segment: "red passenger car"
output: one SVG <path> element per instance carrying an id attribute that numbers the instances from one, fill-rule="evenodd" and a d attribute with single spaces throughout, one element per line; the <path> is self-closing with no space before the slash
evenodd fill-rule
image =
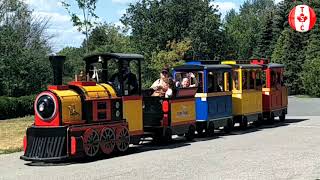
<path id="1" fill-rule="evenodd" d="M 263 59 L 253 59 L 252 61 L 251 59 L 251 64 L 256 64 L 263 65 L 265 80 L 263 90 L 262 88 L 263 94 L 263 116 L 272 122 L 274 121 L 275 117 L 279 117 L 279 121 L 284 121 L 287 113 L 288 99 L 288 92 L 283 80 L 284 66 L 283 64 L 269 63 L 269 60 Z"/>

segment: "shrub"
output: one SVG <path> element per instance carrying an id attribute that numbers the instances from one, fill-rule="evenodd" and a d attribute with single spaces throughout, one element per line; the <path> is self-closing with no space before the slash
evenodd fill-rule
<path id="1" fill-rule="evenodd" d="M 30 115 L 34 114 L 33 105 L 34 99 L 35 101 L 35 96 L 33 95 L 29 95 L 31 96 L 13 97 L 6 97 L 4 96 L 0 97 L 0 120 L 3 119 L 13 118 L 27 116 L 25 115 Z"/>

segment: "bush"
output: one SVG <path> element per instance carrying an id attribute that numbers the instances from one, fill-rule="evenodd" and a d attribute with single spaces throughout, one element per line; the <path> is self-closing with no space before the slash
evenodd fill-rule
<path id="1" fill-rule="evenodd" d="M 3 119 L 13 118 L 26 116 L 27 115 L 32 115 L 34 114 L 33 105 L 35 99 L 35 95 L 29 95 L 31 96 L 13 97 L 3 97 L 5 96 L 0 97 L 0 120 Z"/>

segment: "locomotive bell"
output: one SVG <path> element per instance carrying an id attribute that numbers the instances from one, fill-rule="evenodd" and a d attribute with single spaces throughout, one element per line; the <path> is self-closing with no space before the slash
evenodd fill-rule
<path id="1" fill-rule="evenodd" d="M 66 59 L 66 56 L 49 56 L 49 58 L 51 65 L 53 69 L 53 74 L 54 76 L 53 81 L 53 85 L 62 85 L 63 73 L 63 66 Z"/>

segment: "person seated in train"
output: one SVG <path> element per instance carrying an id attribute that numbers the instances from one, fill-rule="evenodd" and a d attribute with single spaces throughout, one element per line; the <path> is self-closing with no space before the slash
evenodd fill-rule
<path id="1" fill-rule="evenodd" d="M 247 80 L 244 76 L 242 79 L 242 89 L 247 89 L 248 88 L 247 85 Z"/>
<path id="2" fill-rule="evenodd" d="M 195 75 L 193 73 L 189 73 L 187 77 L 183 78 L 181 84 L 177 84 L 183 88 L 196 87 L 197 87 L 197 83 L 198 85 Z M 190 82 L 190 79 L 192 79 L 194 83 L 195 84 L 191 84 Z"/>
<path id="3" fill-rule="evenodd" d="M 123 83 L 125 91 L 125 95 L 130 95 L 138 93 L 138 83 L 136 75 L 131 72 L 129 68 L 129 65 L 124 63 L 122 68 L 121 71 L 116 73 L 111 76 L 110 81 L 115 87 L 119 92 L 120 88 L 120 76 L 122 76 L 123 80 L 124 83 Z"/>
<path id="4" fill-rule="evenodd" d="M 223 92 L 223 84 L 224 82 L 222 77 L 220 76 L 218 76 L 217 80 L 216 84 L 217 82 L 217 92 Z"/>
<path id="5" fill-rule="evenodd" d="M 222 86 L 218 83 L 217 82 L 213 83 L 208 89 L 208 92 L 223 92 L 223 86 Z"/>
<path id="6" fill-rule="evenodd" d="M 163 69 L 160 74 L 160 78 L 155 81 L 150 88 L 154 90 L 154 94 L 153 92 L 152 96 L 164 96 L 164 95 L 168 88 L 168 80 L 167 80 L 169 77 L 169 69 L 167 68 L 163 68 Z"/>
<path id="7" fill-rule="evenodd" d="M 167 87 L 167 91 L 165 93 L 165 98 L 171 98 L 173 96 L 174 86 L 175 88 L 174 83 L 174 82 L 172 78 L 167 78 L 169 79 L 166 79 L 168 87 L 167 85 L 166 89 Z"/>
<path id="8" fill-rule="evenodd" d="M 190 83 L 189 78 L 185 77 L 185 79 L 184 77 L 181 83 L 181 87 L 183 88 L 187 88 L 190 87 Z"/>

